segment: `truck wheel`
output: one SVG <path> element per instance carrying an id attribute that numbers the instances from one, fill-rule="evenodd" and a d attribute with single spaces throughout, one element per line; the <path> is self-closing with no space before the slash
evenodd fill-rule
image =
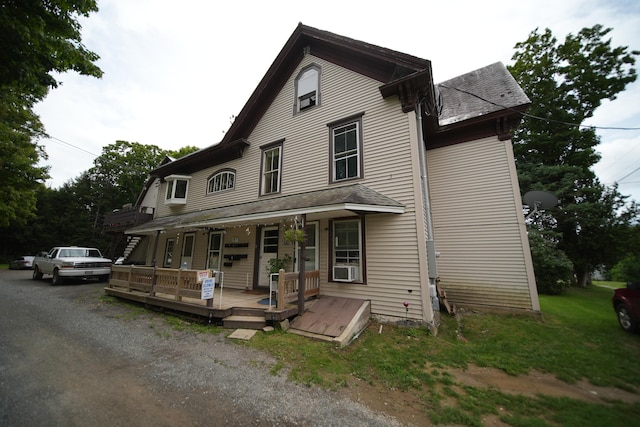
<path id="1" fill-rule="evenodd" d="M 35 280 L 41 280 L 43 277 L 43 273 L 41 273 L 37 265 L 35 266 L 34 267 L 33 274 L 32 278 Z"/>
<path id="2" fill-rule="evenodd" d="M 99 276 L 99 282 L 109 282 L 110 276 L 111 275 L 103 275 Z"/>
<path id="3" fill-rule="evenodd" d="M 54 286 L 56 286 L 62 284 L 63 280 L 63 278 L 59 276 L 59 272 L 58 269 L 54 269 L 53 273 L 52 284 Z"/>

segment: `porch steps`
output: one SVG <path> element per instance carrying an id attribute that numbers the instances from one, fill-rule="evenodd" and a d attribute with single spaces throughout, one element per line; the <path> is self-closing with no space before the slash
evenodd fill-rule
<path id="1" fill-rule="evenodd" d="M 264 309 L 238 308 L 234 308 L 231 315 L 224 318 L 223 321 L 223 327 L 229 329 L 235 329 L 239 328 L 260 330 L 266 326 L 265 312 Z"/>
<path id="2" fill-rule="evenodd" d="M 127 245 L 124 251 L 123 256 L 125 260 L 127 260 L 129 256 L 141 240 L 141 237 L 137 236 L 130 236 L 127 241 Z"/>

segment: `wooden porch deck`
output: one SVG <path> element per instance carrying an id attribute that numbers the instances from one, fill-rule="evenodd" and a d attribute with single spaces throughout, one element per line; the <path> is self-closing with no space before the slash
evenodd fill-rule
<path id="1" fill-rule="evenodd" d="M 277 295 L 272 295 L 271 306 L 264 300 L 269 298 L 269 291 L 259 292 L 228 288 L 217 284 L 214 289 L 213 299 L 201 300 L 202 282 L 198 276 L 208 273 L 206 271 L 186 270 L 133 266 L 113 266 L 111 279 L 104 292 L 109 295 L 149 305 L 192 314 L 218 321 L 239 313 L 261 316 L 267 321 L 281 321 L 298 314 L 297 295 L 298 274 L 280 271 Z M 305 297 L 317 296 L 319 290 L 318 283 L 319 273 L 315 271 L 305 274 Z"/>

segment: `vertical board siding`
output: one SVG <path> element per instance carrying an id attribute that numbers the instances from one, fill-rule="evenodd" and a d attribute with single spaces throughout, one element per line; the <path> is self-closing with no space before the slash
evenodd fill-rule
<path id="1" fill-rule="evenodd" d="M 438 268 L 442 286 L 447 292 L 447 298 L 456 304 L 483 305 L 533 310 L 536 305 L 532 300 L 530 279 L 527 268 L 530 257 L 528 245 L 524 244 L 520 230 L 525 218 L 515 199 L 519 197 L 519 189 L 513 185 L 515 168 L 510 168 L 510 141 L 499 141 L 495 137 L 427 151 L 428 169 L 436 246 L 441 255 L 438 260 Z"/>

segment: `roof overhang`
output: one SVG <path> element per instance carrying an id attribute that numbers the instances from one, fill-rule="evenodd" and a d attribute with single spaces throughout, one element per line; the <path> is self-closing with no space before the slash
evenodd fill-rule
<path id="1" fill-rule="evenodd" d="M 279 197 L 271 198 L 248 203 L 211 209 L 155 219 L 144 224 L 126 230 L 124 234 L 135 235 L 147 235 L 174 230 L 186 230 L 208 228 L 219 228 L 245 226 L 280 222 L 296 216 L 307 215 L 307 220 L 314 220 L 333 217 L 343 217 L 356 215 L 377 213 L 400 214 L 404 213 L 405 209 L 404 205 L 362 185 L 358 184 L 349 186 Z"/>

